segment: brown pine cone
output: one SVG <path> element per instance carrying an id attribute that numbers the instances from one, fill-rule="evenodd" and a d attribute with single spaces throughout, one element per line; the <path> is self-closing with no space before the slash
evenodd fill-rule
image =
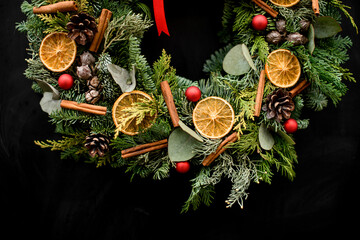
<path id="1" fill-rule="evenodd" d="M 100 94 L 103 89 L 103 88 L 97 76 L 94 77 L 87 81 L 87 85 L 89 89 L 85 94 L 85 97 L 86 101 L 92 104 L 94 104 L 99 100 L 101 96 Z"/>
<path id="2" fill-rule="evenodd" d="M 293 102 L 289 92 L 284 89 L 280 88 L 279 88 L 269 95 L 267 97 L 265 103 L 265 105 L 263 105 L 262 110 L 267 112 L 267 113 L 266 117 L 269 119 L 273 119 L 273 117 L 276 121 L 280 122 L 284 119 L 289 119 L 291 115 L 291 113 L 295 108 L 294 102 Z"/>
<path id="3" fill-rule="evenodd" d="M 69 37 L 74 40 L 79 44 L 82 45 L 86 45 L 86 43 L 91 42 L 93 41 L 94 35 L 98 30 L 97 29 L 97 25 L 95 21 L 95 18 L 85 13 L 80 13 L 72 16 L 71 15 L 70 22 L 68 22 L 66 26 L 69 31 L 68 36 Z"/>
<path id="4" fill-rule="evenodd" d="M 280 32 L 273 30 L 275 31 L 272 31 L 266 35 L 266 41 L 272 44 L 278 44 L 283 41 L 283 36 Z"/>
<path id="5" fill-rule="evenodd" d="M 293 43 L 294 46 L 303 45 L 307 43 L 309 42 L 307 41 L 309 41 L 307 37 L 297 32 L 296 33 L 292 33 L 288 35 L 287 34 L 286 40 Z"/>
<path id="6" fill-rule="evenodd" d="M 109 149 L 109 147 L 110 141 L 108 137 L 102 134 L 92 134 L 88 136 L 87 135 L 84 146 L 89 150 L 89 155 L 92 157 L 98 156 L 101 157 L 105 155 L 105 154 Z"/>

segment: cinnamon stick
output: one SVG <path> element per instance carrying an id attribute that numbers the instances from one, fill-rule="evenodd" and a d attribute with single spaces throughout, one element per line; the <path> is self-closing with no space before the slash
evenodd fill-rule
<path id="1" fill-rule="evenodd" d="M 167 81 L 164 81 L 160 83 L 160 84 L 163 96 L 169 112 L 172 122 L 174 127 L 179 127 L 179 118 L 175 105 L 169 84 Z"/>
<path id="2" fill-rule="evenodd" d="M 254 116 L 258 117 L 260 116 L 261 108 L 263 97 L 265 82 L 265 72 L 266 71 L 262 70 L 260 75 L 257 92 L 255 103 L 255 109 Z"/>
<path id="3" fill-rule="evenodd" d="M 78 9 L 78 8 L 75 1 L 62 1 L 64 2 L 60 2 L 52 4 L 46 5 L 39 7 L 34 7 L 33 9 L 33 13 L 36 14 L 48 14 L 60 12 L 64 12 L 77 11 Z"/>
<path id="4" fill-rule="evenodd" d="M 121 152 L 122 155 L 127 154 L 129 153 L 138 151 L 144 149 L 159 145 L 161 145 L 166 143 L 169 141 L 166 139 L 162 140 L 156 142 L 144 144 L 140 145 L 130 148 L 123 150 Z"/>
<path id="5" fill-rule="evenodd" d="M 233 143 L 238 140 L 238 133 L 236 132 L 234 132 L 225 139 L 218 147 L 215 152 L 212 153 L 204 159 L 202 163 L 204 167 L 205 166 L 209 166 L 218 156 L 224 152 L 231 143 Z"/>
<path id="6" fill-rule="evenodd" d="M 75 110 L 93 114 L 100 115 L 106 115 L 107 108 L 106 107 L 89 104 L 83 103 L 78 103 L 74 101 L 64 100 L 62 100 L 60 104 L 61 107 L 67 109 Z"/>
<path id="7" fill-rule="evenodd" d="M 295 87 L 289 92 L 292 98 L 299 94 L 300 93 L 310 85 L 310 82 L 306 81 L 308 80 L 304 80 L 302 81 Z"/>
<path id="8" fill-rule="evenodd" d="M 149 152 L 165 148 L 169 145 L 168 144 L 167 142 L 165 143 L 159 144 L 160 141 L 153 143 L 152 146 L 148 147 L 141 148 L 144 146 L 142 145 L 132 148 L 125 150 L 122 151 L 122 158 L 128 158 L 136 156 Z M 139 148 L 139 149 L 134 151 L 130 149 L 134 149 L 135 148 Z M 127 153 L 123 153 L 123 151 L 127 151 Z M 143 145 L 147 145 L 149 144 L 145 144 Z"/>
<path id="9" fill-rule="evenodd" d="M 97 52 L 102 41 L 109 22 L 112 16 L 112 12 L 110 10 L 106 9 L 102 9 L 101 16 L 100 14 L 98 26 L 98 31 L 95 33 L 94 38 L 89 48 L 89 50 L 93 52 Z"/>
<path id="10" fill-rule="evenodd" d="M 318 16 L 320 15 L 319 2 L 318 0 L 312 0 L 312 7 L 315 15 Z"/>
<path id="11" fill-rule="evenodd" d="M 261 0 L 252 0 L 253 2 L 265 11 L 274 18 L 276 18 L 278 14 L 278 12 L 276 11 L 267 4 Z"/>

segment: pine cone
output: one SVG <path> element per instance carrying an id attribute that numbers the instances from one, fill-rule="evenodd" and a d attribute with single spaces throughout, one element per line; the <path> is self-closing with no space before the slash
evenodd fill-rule
<path id="1" fill-rule="evenodd" d="M 307 43 L 309 42 L 307 41 L 309 41 L 307 37 L 297 32 L 296 33 L 292 33 L 288 35 L 287 34 L 286 40 L 293 43 L 294 46 L 303 45 Z"/>
<path id="2" fill-rule="evenodd" d="M 78 13 L 80 14 L 73 15 L 70 19 L 70 21 L 66 26 L 69 31 L 68 37 L 69 37 L 74 40 L 80 45 L 84 45 L 88 42 L 92 42 L 94 35 L 98 30 L 97 31 L 97 26 L 94 18 L 91 16 L 85 13 Z"/>
<path id="3" fill-rule="evenodd" d="M 284 119 L 289 119 L 291 115 L 291 113 L 295 108 L 294 102 L 293 102 L 289 92 L 284 89 L 280 88 L 279 88 L 269 95 L 267 97 L 265 103 L 265 105 L 263 105 L 262 110 L 267 112 L 266 118 L 271 119 L 275 118 L 276 121 L 280 122 Z"/>
<path id="4" fill-rule="evenodd" d="M 283 36 L 280 32 L 273 30 L 275 31 L 272 31 L 266 35 L 266 41 L 272 44 L 277 44 L 283 41 Z"/>
<path id="5" fill-rule="evenodd" d="M 100 94 L 103 89 L 103 88 L 97 76 L 94 77 L 87 81 L 87 85 L 89 89 L 85 94 L 85 97 L 86 101 L 91 103 L 94 104 L 99 100 L 101 96 Z"/>
<path id="6" fill-rule="evenodd" d="M 306 32 L 308 31 L 311 24 L 311 23 L 310 21 L 306 19 L 302 19 L 299 23 L 300 27 L 300 31 L 302 32 Z"/>
<path id="7" fill-rule="evenodd" d="M 87 65 L 83 65 L 81 66 L 77 66 L 77 76 L 81 79 L 86 80 L 92 77 L 92 72 L 89 66 Z"/>
<path id="8" fill-rule="evenodd" d="M 110 141 L 108 137 L 102 134 L 92 134 L 86 137 L 86 141 L 84 145 L 89 151 L 89 155 L 92 157 L 95 157 L 96 155 L 100 157 L 104 156 L 105 154 L 109 149 L 109 145 Z"/>
<path id="9" fill-rule="evenodd" d="M 276 21 L 275 26 L 276 24 L 276 28 L 278 32 L 284 35 L 286 35 L 286 21 L 283 19 L 279 19 L 281 20 Z"/>

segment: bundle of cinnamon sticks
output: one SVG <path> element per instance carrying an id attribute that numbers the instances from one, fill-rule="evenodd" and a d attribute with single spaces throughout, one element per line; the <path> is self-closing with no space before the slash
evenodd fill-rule
<path id="1" fill-rule="evenodd" d="M 165 140 L 156 141 L 156 142 L 139 145 L 131 148 L 126 149 L 121 151 L 122 157 L 123 158 L 128 158 L 140 155 L 148 152 L 157 150 L 165 148 L 168 146 L 168 142 L 167 139 L 163 139 Z"/>
<path id="2" fill-rule="evenodd" d="M 84 112 L 97 115 L 106 115 L 107 109 L 107 108 L 103 106 L 99 106 L 91 104 L 82 103 L 78 103 L 74 101 L 65 100 L 61 100 L 60 106 L 63 108 Z"/>
<path id="3" fill-rule="evenodd" d="M 233 143 L 239 139 L 238 133 L 236 132 L 235 132 L 230 135 L 222 142 L 220 144 L 216 150 L 216 151 L 212 153 L 205 158 L 202 163 L 203 166 L 208 166 L 221 154 L 228 148 L 231 143 Z"/>
<path id="4" fill-rule="evenodd" d="M 310 86 L 310 82 L 309 82 L 306 80 L 302 80 L 301 82 L 297 84 L 298 85 L 293 88 L 293 89 L 289 91 L 292 98 L 299 94 L 305 89 L 309 86 Z"/>

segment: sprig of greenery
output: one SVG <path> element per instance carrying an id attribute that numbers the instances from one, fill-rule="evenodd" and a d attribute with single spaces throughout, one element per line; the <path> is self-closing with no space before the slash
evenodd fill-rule
<path id="1" fill-rule="evenodd" d="M 59 12 L 55 14 L 38 14 L 37 16 L 48 26 L 44 31 L 45 34 L 56 32 L 67 32 L 66 24 L 70 21 L 70 17 L 71 17 L 70 13 L 63 13 Z"/>
<path id="2" fill-rule="evenodd" d="M 154 79 L 158 95 L 162 92 L 160 91 L 161 87 L 160 86 L 161 82 L 166 81 L 167 81 L 172 89 L 176 86 L 176 71 L 171 65 L 171 56 L 167 54 L 165 50 L 163 48 L 162 53 L 162 54 L 158 60 L 154 62 L 153 67 L 153 74 L 152 78 Z"/>
<path id="3" fill-rule="evenodd" d="M 117 120 L 119 123 L 115 131 L 115 136 L 113 137 L 117 138 L 121 130 L 124 129 L 135 120 L 135 125 L 140 125 L 142 122 L 146 117 L 152 117 L 159 112 L 159 104 L 154 100 L 143 99 L 139 99 L 139 101 L 138 102 L 134 102 L 131 106 L 122 110 L 123 114 Z"/>
<path id="4" fill-rule="evenodd" d="M 108 48 L 110 48 L 114 43 L 122 41 L 129 40 L 130 37 L 134 37 L 141 38 L 146 30 L 151 27 L 152 23 L 147 17 L 143 18 L 141 14 L 135 14 L 131 12 L 124 16 L 117 16 L 112 19 L 109 23 L 104 35 L 104 47 L 103 52 L 106 52 Z"/>
<path id="5" fill-rule="evenodd" d="M 82 155 L 86 153 L 87 153 L 87 149 L 84 147 L 85 139 L 88 133 L 86 132 L 78 132 L 72 134 L 68 136 L 62 136 L 62 139 L 58 140 L 35 141 L 34 142 L 34 143 L 42 148 L 50 148 L 51 151 L 61 151 L 61 158 L 64 159 L 69 158 L 73 158 L 77 159 Z"/>

